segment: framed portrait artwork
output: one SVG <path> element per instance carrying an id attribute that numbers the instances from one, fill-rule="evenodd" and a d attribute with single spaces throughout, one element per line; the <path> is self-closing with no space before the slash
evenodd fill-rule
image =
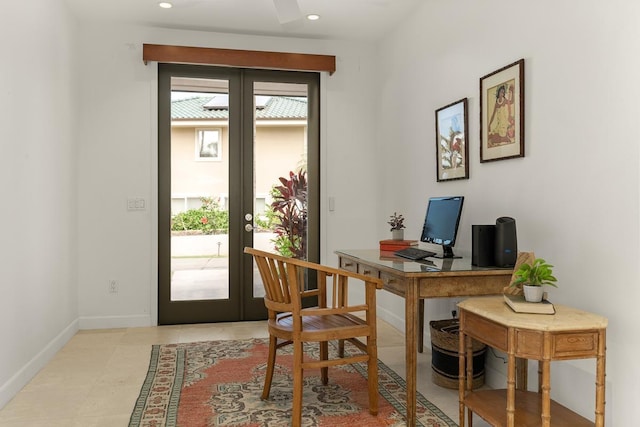
<path id="1" fill-rule="evenodd" d="M 467 97 L 441 108 L 435 111 L 436 121 L 436 140 L 437 182 L 462 179 L 469 179 L 468 148 L 468 134 Z"/>
<path id="2" fill-rule="evenodd" d="M 520 157 L 524 157 L 524 68 L 524 58 L 480 78 L 480 161 L 485 162 Z"/>

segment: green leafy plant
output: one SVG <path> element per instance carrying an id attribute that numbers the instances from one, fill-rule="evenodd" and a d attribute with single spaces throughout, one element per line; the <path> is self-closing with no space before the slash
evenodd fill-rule
<path id="1" fill-rule="evenodd" d="M 172 217 L 171 226 L 171 231 L 199 231 L 205 234 L 223 234 L 228 232 L 229 216 L 227 211 L 220 208 L 218 201 L 212 198 L 203 197 L 201 200 L 202 204 L 200 208 L 196 209 L 191 209 L 177 214 Z"/>
<path id="2" fill-rule="evenodd" d="M 515 279 L 511 285 L 512 286 L 520 285 L 539 286 L 548 285 L 557 287 L 557 279 L 553 275 L 553 270 L 552 272 L 553 265 L 548 264 L 543 258 L 536 258 L 532 264 L 524 263 L 515 271 Z"/>
<path id="3" fill-rule="evenodd" d="M 394 214 L 390 216 L 390 221 L 389 219 L 388 223 L 391 227 L 391 231 L 404 229 L 405 227 L 403 223 L 404 223 L 404 218 L 402 214 L 398 215 L 395 211 Z"/>
<path id="4" fill-rule="evenodd" d="M 272 211 L 269 207 L 261 214 L 255 216 L 254 221 L 256 227 L 261 231 L 267 230 L 271 230 L 273 227 L 274 216 Z"/>
<path id="5" fill-rule="evenodd" d="M 302 170 L 297 173 L 290 171 L 288 179 L 283 177 L 279 178 L 281 185 L 274 187 L 272 194 L 274 199 L 271 205 L 275 218 L 274 225 L 274 230 L 278 237 L 271 241 L 275 244 L 275 249 L 282 255 L 306 260 L 307 226 L 307 188 L 306 171 Z"/>

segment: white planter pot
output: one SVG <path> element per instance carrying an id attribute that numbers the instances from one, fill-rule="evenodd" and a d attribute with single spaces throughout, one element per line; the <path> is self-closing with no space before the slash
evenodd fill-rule
<path id="1" fill-rule="evenodd" d="M 531 302 L 541 302 L 542 300 L 544 291 L 542 286 L 535 286 L 523 285 L 524 296 L 526 301 Z"/>
<path id="2" fill-rule="evenodd" d="M 399 229 L 401 230 L 392 230 L 392 239 L 395 240 L 404 240 L 404 229 Z"/>

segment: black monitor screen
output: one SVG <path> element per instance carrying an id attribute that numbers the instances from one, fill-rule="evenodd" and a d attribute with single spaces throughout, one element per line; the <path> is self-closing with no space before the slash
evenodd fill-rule
<path id="1" fill-rule="evenodd" d="M 429 199 L 425 221 L 420 241 L 442 245 L 444 253 L 442 257 L 449 258 L 453 257 L 452 247 L 455 243 L 463 205 L 464 197 L 460 196 L 453 197 L 434 197 Z"/>

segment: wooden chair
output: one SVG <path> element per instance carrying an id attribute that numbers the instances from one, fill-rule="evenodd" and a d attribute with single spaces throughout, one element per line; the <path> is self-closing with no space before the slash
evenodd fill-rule
<path id="1" fill-rule="evenodd" d="M 277 349 L 293 343 L 293 393 L 292 426 L 300 426 L 302 417 L 303 371 L 307 369 L 320 368 L 322 384 L 328 385 L 328 367 L 359 362 L 367 362 L 368 381 L 369 411 L 374 416 L 378 411 L 378 379 L 376 323 L 376 290 L 382 288 L 382 280 L 301 260 L 281 256 L 247 247 L 244 252 L 253 256 L 257 264 L 266 292 L 264 299 L 268 314 L 269 348 L 268 362 L 262 398 L 267 399 L 270 392 Z M 329 359 L 328 340 L 349 341 L 363 352 L 351 356 Z M 348 282 L 349 278 L 364 281 L 365 289 L 365 300 L 363 304 L 347 305 Z M 318 342 L 320 347 L 320 360 L 304 359 L 303 344 L 307 342 Z M 317 289 L 305 289 L 305 278 L 312 272 L 317 275 Z M 304 309 L 303 300 L 317 296 L 317 306 Z M 328 306 L 328 294 L 329 290 L 333 299 Z"/>

